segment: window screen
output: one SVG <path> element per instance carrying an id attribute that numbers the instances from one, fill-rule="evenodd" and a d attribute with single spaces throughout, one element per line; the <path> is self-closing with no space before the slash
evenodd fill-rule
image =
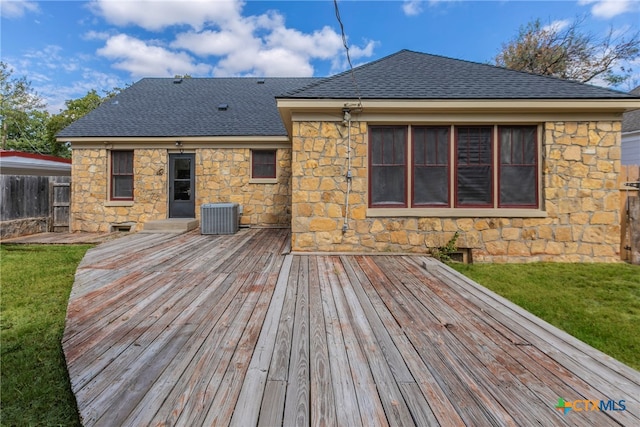
<path id="1" fill-rule="evenodd" d="M 252 178 L 276 178 L 276 150 L 252 150 Z"/>
<path id="2" fill-rule="evenodd" d="M 370 128 L 370 198 L 370 206 L 387 207 L 402 207 L 407 205 L 406 201 L 407 135 L 407 127 L 385 126 Z"/>
<path id="3" fill-rule="evenodd" d="M 518 126 L 508 127 L 500 126 L 499 131 L 500 169 L 499 174 L 499 206 L 520 207 L 537 207 L 537 132 L 535 126 Z"/>
<path id="4" fill-rule="evenodd" d="M 483 207 L 492 206 L 492 154 L 491 139 L 492 128 L 488 127 L 456 127 L 457 136 L 456 161 L 457 169 L 456 198 L 458 206 Z"/>
<path id="5" fill-rule="evenodd" d="M 133 151 L 111 151 L 111 199 L 132 200 L 133 198 Z"/>
<path id="6" fill-rule="evenodd" d="M 448 206 L 449 202 L 449 127 L 414 127 L 413 132 L 413 206 Z"/>

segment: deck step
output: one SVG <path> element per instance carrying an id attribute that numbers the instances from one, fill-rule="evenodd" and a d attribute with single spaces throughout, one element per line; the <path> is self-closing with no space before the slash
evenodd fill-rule
<path id="1" fill-rule="evenodd" d="M 199 225 L 199 221 L 194 218 L 173 218 L 169 219 L 151 221 L 144 223 L 142 233 L 181 233 L 196 229 Z"/>

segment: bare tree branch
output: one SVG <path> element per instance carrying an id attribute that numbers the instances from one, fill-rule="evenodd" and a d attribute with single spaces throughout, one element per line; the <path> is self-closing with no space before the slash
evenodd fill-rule
<path id="1" fill-rule="evenodd" d="M 592 33 L 585 33 L 580 30 L 585 18 L 577 18 L 564 28 L 552 25 L 543 26 L 539 18 L 520 28 L 518 36 L 509 42 L 502 45 L 502 49 L 495 58 L 496 65 L 516 70 L 557 77 L 587 83 L 599 78 L 612 85 L 619 85 L 629 78 L 631 69 L 625 68 L 622 64 L 640 57 L 640 32 L 631 33 L 627 31 L 618 35 L 612 27 L 604 37 L 599 37 Z"/>

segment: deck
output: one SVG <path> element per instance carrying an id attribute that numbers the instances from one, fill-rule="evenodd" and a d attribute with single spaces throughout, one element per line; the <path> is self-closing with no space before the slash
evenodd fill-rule
<path id="1" fill-rule="evenodd" d="M 288 255 L 288 230 L 242 230 L 234 236 L 203 236 L 194 231 L 180 235 L 140 234 L 112 240 L 89 251 L 78 269 L 69 304 L 63 344 L 72 386 L 84 426 L 175 426 L 288 426 L 325 425 L 353 426 L 416 425 L 421 426 L 554 425 L 640 425 L 640 373 L 583 344 L 433 260 L 422 256 L 360 255 Z M 591 411 L 597 404 L 582 401 L 624 401 L 625 410 Z M 560 398 L 575 402 L 575 409 L 566 414 L 554 408 Z"/>

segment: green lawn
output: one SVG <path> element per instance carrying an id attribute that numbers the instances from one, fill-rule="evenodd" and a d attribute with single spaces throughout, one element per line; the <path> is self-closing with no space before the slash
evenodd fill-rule
<path id="1" fill-rule="evenodd" d="M 0 421 L 2 425 L 80 426 L 74 397 L 71 391 L 61 346 L 67 303 L 77 266 L 85 253 L 91 246 L 6 245 L 0 246 L 0 275 L 1 289 L 0 312 L 0 408 Z"/>
<path id="2" fill-rule="evenodd" d="M 453 268 L 532 313 L 583 341 L 609 355 L 636 369 L 640 369 L 640 266 L 625 264 L 588 264 L 534 263 L 530 264 L 450 264 Z"/>

